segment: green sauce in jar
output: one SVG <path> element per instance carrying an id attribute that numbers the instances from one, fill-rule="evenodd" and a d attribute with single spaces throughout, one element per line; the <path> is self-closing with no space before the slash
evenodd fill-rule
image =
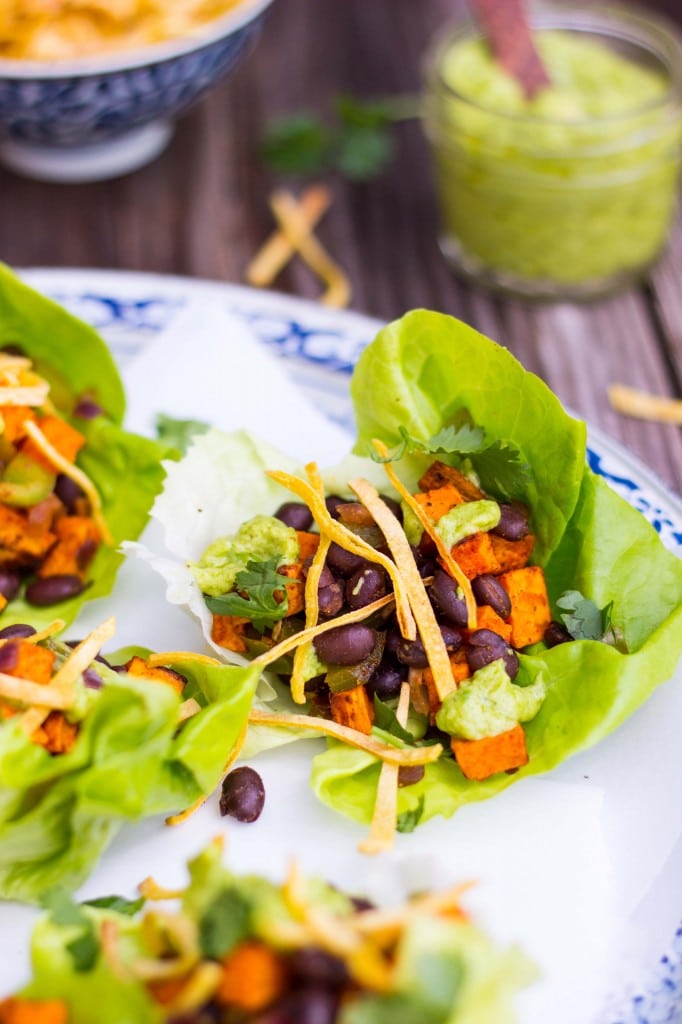
<path id="1" fill-rule="evenodd" d="M 653 262 L 663 246 L 675 209 L 682 134 L 682 101 L 677 80 L 682 66 L 682 48 L 676 39 L 653 24 L 622 11 L 543 8 L 535 38 L 552 84 L 527 100 L 519 83 L 499 66 L 473 27 L 453 31 L 438 45 L 431 59 L 425 121 L 433 146 L 443 229 L 443 250 L 457 268 L 492 285 L 531 296 L 588 296 L 606 291 L 637 276 Z"/>

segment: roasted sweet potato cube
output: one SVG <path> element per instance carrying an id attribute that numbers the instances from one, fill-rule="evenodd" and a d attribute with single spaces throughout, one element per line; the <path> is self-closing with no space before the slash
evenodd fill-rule
<path id="1" fill-rule="evenodd" d="M 53 711 L 48 716 L 41 727 L 31 737 L 32 741 L 44 747 L 49 753 L 60 754 L 68 752 L 73 746 L 76 740 L 78 732 L 78 726 L 68 721 L 61 711 Z"/>
<path id="2" fill-rule="evenodd" d="M 304 531 L 297 531 L 297 536 L 299 543 L 299 558 L 300 562 L 304 562 L 308 559 L 313 557 L 317 551 L 320 541 L 320 535 Z"/>
<path id="3" fill-rule="evenodd" d="M 452 751 L 459 766 L 466 778 L 480 781 L 498 773 L 521 767 L 529 762 L 525 739 L 525 734 L 521 725 L 517 725 L 512 729 L 496 736 L 477 740 L 466 740 L 453 738 L 451 742 Z"/>
<path id="4" fill-rule="evenodd" d="M 8 640 L 5 646 L 16 651 L 16 662 L 13 667 L 4 668 L 5 674 L 41 684 L 48 684 L 53 673 L 53 666 L 56 656 L 54 652 L 24 639 Z"/>
<path id="5" fill-rule="evenodd" d="M 452 547 L 451 552 L 453 557 L 468 578 L 472 579 L 481 574 L 496 574 L 500 569 L 492 546 L 490 534 L 486 532 L 477 532 Z"/>
<path id="6" fill-rule="evenodd" d="M 465 501 L 479 500 L 487 497 L 482 490 L 457 469 L 437 460 L 429 468 L 419 481 L 420 490 L 426 491 L 438 488 L 448 484 L 454 485 L 459 491 Z"/>
<path id="7" fill-rule="evenodd" d="M 27 421 L 36 421 L 36 415 L 34 411 L 31 407 L 21 406 L 2 406 L 0 409 L 0 414 L 4 423 L 3 435 L 12 444 L 16 444 L 26 436 L 26 430 L 25 425 Z"/>
<path id="8" fill-rule="evenodd" d="M 224 615 L 213 615 L 211 637 L 214 643 L 229 650 L 239 653 L 245 653 L 247 649 L 243 635 L 246 627 L 250 620 L 244 617 Z"/>
<path id="9" fill-rule="evenodd" d="M 99 546 L 100 534 L 96 524 L 89 516 L 63 516 L 57 523 L 55 528 L 58 540 L 40 567 L 37 575 L 43 577 L 58 575 L 77 575 L 84 579 L 89 566 Z"/>
<path id="10" fill-rule="evenodd" d="M 477 608 L 477 629 L 488 629 L 496 633 L 504 639 L 507 643 L 511 643 L 512 628 L 510 623 L 504 620 L 488 605 L 484 605 Z"/>
<path id="11" fill-rule="evenodd" d="M 286 616 L 287 617 L 297 614 L 302 611 L 305 605 L 305 594 L 304 571 L 302 561 L 288 565 L 280 566 L 277 571 L 281 575 L 291 580 L 285 584 L 288 601 Z"/>
<path id="12" fill-rule="evenodd" d="M 172 687 L 176 692 L 181 693 L 184 687 L 186 680 L 184 676 L 170 668 L 159 666 L 150 666 L 146 660 L 137 656 L 133 656 L 125 665 L 126 672 L 130 675 L 162 682 Z"/>
<path id="13" fill-rule="evenodd" d="M 435 723 L 435 717 L 442 704 L 437 691 L 431 669 L 427 667 L 422 670 L 422 679 L 427 689 L 429 700 L 429 716 L 431 723 Z M 471 675 L 464 650 L 459 650 L 449 656 L 450 664 L 454 681 L 458 684 Z"/>
<path id="14" fill-rule="evenodd" d="M 66 1004 L 58 1000 L 30 1000 L 19 997 L 10 997 L 0 1002 L 0 1024 L 67 1024 L 69 1017 L 69 1012 Z"/>
<path id="15" fill-rule="evenodd" d="M 11 555 L 6 564 L 12 562 L 11 553 L 14 553 L 14 564 L 24 564 L 43 557 L 55 542 L 57 536 L 48 529 L 42 529 L 36 532 L 29 529 L 27 515 L 6 505 L 0 505 L 0 547 Z"/>
<path id="16" fill-rule="evenodd" d="M 504 572 L 525 567 L 532 553 L 535 542 L 535 537 L 532 533 L 517 541 L 510 541 L 491 533 L 490 538 L 495 556 L 499 564 L 499 572 Z"/>
<path id="17" fill-rule="evenodd" d="M 0 594 L 0 614 L 8 604 L 7 598 L 2 594 Z"/>
<path id="18" fill-rule="evenodd" d="M 164 1006 L 175 1001 L 181 993 L 188 981 L 189 977 L 187 974 L 179 978 L 158 979 L 151 981 L 147 984 L 148 991 L 156 1002 Z"/>
<path id="19" fill-rule="evenodd" d="M 332 718 L 339 724 L 368 735 L 372 732 L 374 717 L 374 707 L 363 684 L 352 689 L 337 693 L 332 693 L 330 697 L 330 703 Z"/>
<path id="20" fill-rule="evenodd" d="M 522 569 L 512 570 L 499 576 L 499 580 L 506 590 L 511 600 L 511 613 L 507 620 L 511 627 L 511 645 L 518 649 L 543 640 L 544 633 L 551 620 L 551 614 L 543 569 L 538 566 L 528 566 Z"/>
<path id="21" fill-rule="evenodd" d="M 454 507 L 463 503 L 464 499 L 458 488 L 452 484 L 446 484 L 438 488 L 430 490 L 424 493 L 418 493 L 414 495 L 415 500 L 419 503 L 433 522 L 437 521 Z"/>
<path id="22" fill-rule="evenodd" d="M 85 437 L 66 421 L 56 416 L 45 416 L 38 421 L 38 426 L 51 445 L 68 461 L 73 463 L 78 453 L 85 443 Z M 35 460 L 48 469 L 54 469 L 53 464 L 45 456 L 30 437 L 22 446 L 22 452 Z"/>
<path id="23" fill-rule="evenodd" d="M 222 966 L 222 975 L 214 997 L 219 1004 L 238 1008 L 247 1012 L 256 1013 L 267 1008 L 283 994 L 287 985 L 288 973 L 281 955 L 269 946 L 253 940 L 243 942 L 223 959 Z"/>

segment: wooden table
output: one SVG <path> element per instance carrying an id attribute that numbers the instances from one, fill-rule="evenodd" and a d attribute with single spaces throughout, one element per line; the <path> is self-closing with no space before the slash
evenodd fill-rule
<path id="1" fill-rule="evenodd" d="M 168 151 L 154 165 L 119 180 L 84 186 L 51 186 L 26 181 L 0 171 L 0 257 L 16 266 L 108 267 L 178 273 L 241 282 L 246 263 L 272 227 L 266 196 L 278 182 L 258 157 L 258 142 L 267 119 L 301 108 L 325 111 L 332 96 L 344 90 L 363 96 L 413 92 L 419 88 L 422 55 L 432 32 L 463 8 L 463 0 L 277 0 L 255 53 L 182 122 Z M 680 396 L 682 385 L 682 224 L 678 224 L 668 252 L 644 284 L 609 300 L 585 306 L 564 304 L 535 307 L 495 298 L 457 280 L 444 264 L 436 244 L 437 220 L 427 148 L 417 122 L 398 128 L 398 156 L 389 172 L 375 183 L 360 186 L 334 181 L 335 201 L 318 234 L 351 276 L 354 308 L 388 320 L 415 306 L 431 307 L 457 315 L 510 348 L 527 367 L 543 377 L 566 404 L 633 450 L 673 488 L 682 491 L 682 432 L 679 428 L 624 418 L 609 407 L 605 388 L 614 380 L 659 394 Z M 277 288 L 314 297 L 318 284 L 297 264 L 278 278 Z M 674 14 L 679 0 L 660 0 Z"/>

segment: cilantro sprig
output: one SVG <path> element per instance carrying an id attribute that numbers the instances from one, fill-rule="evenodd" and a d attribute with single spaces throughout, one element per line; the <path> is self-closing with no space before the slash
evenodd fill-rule
<path id="1" fill-rule="evenodd" d="M 100 943 L 93 921 L 78 903 L 76 903 L 66 891 L 60 888 L 56 888 L 47 892 L 42 899 L 42 905 L 47 909 L 53 924 L 75 930 L 73 936 L 64 946 L 71 958 L 74 970 L 79 973 L 89 972 L 96 965 L 100 952 Z"/>
<path id="2" fill-rule="evenodd" d="M 202 421 L 191 419 L 178 419 L 158 412 L 155 422 L 156 434 L 159 441 L 177 449 L 184 454 L 195 437 L 205 433 L 210 429 L 210 425 Z"/>
<path id="3" fill-rule="evenodd" d="M 391 131 L 392 125 L 399 121 L 413 118 L 418 115 L 418 104 L 414 97 L 397 97 L 365 101 L 348 94 L 338 96 L 334 101 L 332 119 L 326 120 L 306 111 L 300 111 L 272 122 L 266 129 L 261 148 L 262 156 L 273 169 L 282 174 L 299 175 L 311 175 L 334 171 L 353 182 L 366 182 L 380 175 L 391 162 L 395 149 L 395 142 Z"/>
<path id="4" fill-rule="evenodd" d="M 560 617 L 569 634 L 576 640 L 587 639 L 605 642 L 627 654 L 627 648 L 620 630 L 612 622 L 613 600 L 601 608 L 593 601 L 575 589 L 563 592 L 556 602 L 557 608 L 561 609 Z"/>
<path id="5" fill-rule="evenodd" d="M 370 455 L 373 460 L 381 463 L 397 461 L 409 454 L 424 454 L 431 455 L 446 454 L 469 459 L 479 477 L 483 489 L 502 498 L 510 498 L 518 494 L 530 477 L 530 466 L 522 460 L 520 449 L 511 442 L 502 440 L 487 443 L 483 429 L 476 426 L 467 418 L 458 423 L 446 426 L 426 441 L 414 437 L 403 427 L 398 428 L 402 441 L 386 456 L 381 456 L 371 448 Z"/>
<path id="6" fill-rule="evenodd" d="M 250 560 L 244 569 L 237 574 L 233 591 L 216 597 L 205 596 L 205 603 L 212 614 L 244 617 L 250 619 L 254 626 L 261 631 L 271 628 L 278 621 L 285 617 L 288 609 L 288 601 L 286 589 L 287 578 L 276 572 L 279 561 L 277 557 L 261 562 Z"/>

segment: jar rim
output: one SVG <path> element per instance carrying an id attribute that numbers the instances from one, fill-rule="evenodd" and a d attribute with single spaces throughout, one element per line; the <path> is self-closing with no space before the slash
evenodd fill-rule
<path id="1" fill-rule="evenodd" d="M 578 127 L 582 125 L 613 124 L 682 103 L 682 36 L 674 25 L 663 16 L 640 12 L 636 7 L 621 3 L 609 3 L 598 7 L 584 3 L 574 3 L 569 0 L 553 0 L 553 3 L 533 3 L 528 10 L 532 28 L 574 32 L 614 39 L 627 43 L 654 58 L 666 75 L 667 87 L 662 95 L 627 110 L 597 116 L 589 115 L 568 119 L 532 113 L 501 111 L 459 91 L 444 79 L 442 72 L 442 57 L 456 42 L 483 37 L 483 33 L 473 18 L 466 18 L 443 28 L 437 35 L 427 53 L 425 61 L 425 77 L 428 83 L 471 108 L 513 124 Z"/>

